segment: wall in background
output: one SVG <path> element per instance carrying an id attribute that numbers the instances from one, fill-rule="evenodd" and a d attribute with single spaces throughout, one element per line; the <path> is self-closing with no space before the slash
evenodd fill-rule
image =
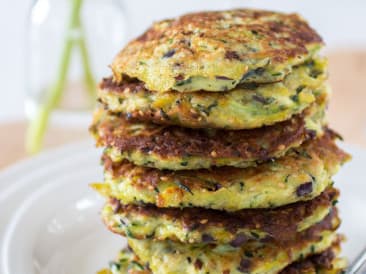
<path id="1" fill-rule="evenodd" d="M 366 1 L 362 0 L 335 1 L 331 0 L 308 0 L 304 1 L 282 0 L 275 1 L 261 0 L 186 0 L 182 1 L 162 0 L 124 0 L 124 4 L 129 17 L 129 38 L 133 37 L 143 31 L 153 21 L 178 15 L 189 11 L 215 9 L 223 9 L 233 7 L 255 7 L 286 11 L 299 11 L 320 33 L 326 41 L 330 49 L 352 47 L 366 47 L 366 33 L 364 29 L 366 25 Z M 23 119 L 24 83 L 24 48 L 27 12 L 32 0 L 13 0 L 11 1 L 0 1 L 0 78 L 1 82 L 0 121 L 12 119 Z M 88 1 L 102 1 L 100 0 L 84 0 Z"/>

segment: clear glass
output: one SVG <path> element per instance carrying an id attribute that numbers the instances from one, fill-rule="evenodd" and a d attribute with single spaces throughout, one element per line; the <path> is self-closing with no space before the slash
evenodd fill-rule
<path id="1" fill-rule="evenodd" d="M 123 45 L 127 36 L 126 17 L 121 1 L 115 0 L 36 0 L 32 5 L 29 16 L 29 29 L 27 61 L 27 76 L 26 115 L 30 120 L 37 119 L 38 111 L 45 105 L 52 105 L 52 115 L 62 112 L 63 117 L 72 114 L 80 114 L 91 109 L 95 101 L 95 92 L 96 84 L 102 77 L 110 74 L 108 67 L 113 57 Z M 79 18 L 73 21 L 75 7 L 79 4 Z M 74 122 L 79 119 L 74 115 L 67 121 Z"/>

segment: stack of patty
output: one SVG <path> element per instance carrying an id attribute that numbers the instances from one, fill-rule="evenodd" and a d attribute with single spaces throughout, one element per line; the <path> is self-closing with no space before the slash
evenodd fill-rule
<path id="1" fill-rule="evenodd" d="M 105 273 L 223 273 L 340 273 L 345 261 L 337 257 L 342 239 L 336 232 L 340 222 L 336 205 L 339 193 L 333 186 L 332 177 L 350 157 L 336 146 L 337 134 L 326 126 L 325 110 L 330 94 L 327 82 L 327 60 L 318 54 L 323 45 L 321 38 L 299 15 L 254 10 L 191 13 L 175 19 L 158 22 L 122 50 L 111 65 L 113 76 L 102 81 L 99 92 L 100 107 L 96 110 L 91 130 L 99 146 L 105 147 L 102 159 L 105 169 L 105 182 L 92 185 L 108 199 L 102 211 L 103 221 L 112 232 L 126 236 L 128 240 L 128 248 L 122 250 L 117 259 Z"/>

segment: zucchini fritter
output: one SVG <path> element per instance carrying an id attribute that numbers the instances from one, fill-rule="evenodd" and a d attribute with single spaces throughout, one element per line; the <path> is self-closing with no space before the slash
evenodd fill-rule
<path id="1" fill-rule="evenodd" d="M 230 213 L 223 211 L 194 208 L 177 209 L 173 208 L 160 208 L 150 205 L 141 206 L 133 205 L 122 205 L 117 199 L 110 199 L 102 211 L 102 219 L 109 229 L 114 232 L 131 238 L 142 239 L 170 240 L 183 242 L 188 244 L 197 243 L 206 243 L 229 244 L 235 247 L 240 246 L 251 240 L 262 241 L 274 241 L 283 243 L 293 241 L 298 234 L 324 219 L 333 209 L 339 194 L 336 189 L 330 188 L 312 200 L 288 205 L 274 209 L 246 209 Z"/>
<path id="2" fill-rule="evenodd" d="M 324 107 L 313 105 L 310 109 L 306 110 L 303 114 L 296 116 L 289 120 L 270 126 L 257 129 L 234 131 L 207 129 L 190 129 L 173 126 L 161 126 L 153 124 L 128 122 L 124 118 L 108 115 L 102 109 L 95 113 L 94 122 L 91 131 L 97 141 L 97 145 L 107 147 L 106 152 L 113 161 L 117 162 L 126 159 L 137 165 L 152 167 L 160 169 L 181 170 L 187 170 L 207 168 L 214 166 L 223 166 L 248 167 L 264 161 L 282 156 L 291 148 L 297 147 L 306 140 L 323 134 L 324 114 Z"/>
<path id="3" fill-rule="evenodd" d="M 126 161 L 119 163 L 114 163 L 109 157 L 104 158 L 105 170 L 105 183 L 93 183 L 94 188 L 102 194 L 119 200 L 124 204 L 153 204 L 159 207 L 202 207 L 220 210 L 234 211 L 246 208 L 261 208 L 276 207 L 300 201 L 313 199 L 325 190 L 331 183 L 331 176 L 335 174 L 343 163 L 349 159 L 349 155 L 336 146 L 334 133 L 328 130 L 324 136 L 318 139 L 309 141 L 300 147 L 293 149 L 281 158 L 263 163 L 257 166 L 244 169 L 229 167 L 197 170 L 177 171 L 161 170 L 137 166 Z"/>
<path id="4" fill-rule="evenodd" d="M 295 66 L 303 63 L 314 55 L 322 45 L 322 40 L 300 15 L 247 9 L 240 9 L 229 11 L 203 12 L 188 14 L 175 19 L 161 21 L 156 23 L 142 35 L 128 44 L 117 56 L 111 66 L 116 81 L 121 82 L 125 75 L 136 78 L 145 83 L 147 89 L 159 92 L 165 92 L 171 90 L 186 92 L 202 90 L 211 91 L 224 91 L 229 90 L 242 83 L 265 83 L 281 81 Z"/>
<path id="5" fill-rule="evenodd" d="M 175 91 L 160 93 L 150 91 L 144 87 L 144 83 L 136 81 L 127 81 L 117 84 L 110 78 L 105 80 L 101 83 L 98 96 L 107 109 L 115 113 L 120 113 L 124 116 L 142 121 L 150 121 L 160 124 L 167 124 L 193 128 L 210 128 L 243 129 L 257 128 L 266 125 L 271 125 L 288 119 L 294 115 L 299 113 L 316 101 L 321 101 L 328 97 L 329 87 L 324 82 L 326 78 L 326 60 L 318 58 L 310 61 L 297 68 L 281 82 L 270 84 L 249 84 L 238 86 L 233 90 L 222 93 L 199 92 L 189 93 L 182 93 Z"/>
<path id="6" fill-rule="evenodd" d="M 297 261 L 291 264 L 281 271 L 280 274 L 341 274 L 343 269 L 346 267 L 346 263 L 344 259 L 338 256 L 340 252 L 340 246 L 339 241 L 335 241 L 332 246 L 319 254 L 312 255 L 302 260 Z M 115 261 L 109 263 L 109 269 L 105 269 L 97 273 L 99 274 L 152 274 L 150 268 L 142 263 L 138 257 L 130 249 L 126 248 L 119 252 L 118 256 Z M 225 272 L 221 273 L 225 274 Z"/>
<path id="7" fill-rule="evenodd" d="M 139 240 L 128 238 L 128 244 L 144 265 L 148 264 L 153 273 L 172 273 L 176 274 L 213 273 L 228 273 L 232 274 L 239 273 L 250 273 L 254 274 L 275 273 L 279 272 L 292 263 L 310 255 L 321 253 L 331 247 L 335 242 L 339 241 L 338 235 L 334 231 L 339 225 L 339 221 L 338 216 L 331 216 L 313 227 L 290 244 L 282 245 L 257 241 L 249 242 L 239 248 L 235 248 L 225 245 L 190 245 L 169 241 Z"/>

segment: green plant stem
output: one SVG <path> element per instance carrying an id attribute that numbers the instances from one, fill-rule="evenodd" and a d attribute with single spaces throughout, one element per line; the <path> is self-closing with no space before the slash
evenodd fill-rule
<path id="1" fill-rule="evenodd" d="M 91 69 L 89 56 L 87 47 L 85 39 L 83 32 L 83 28 L 81 22 L 79 26 L 81 34 L 81 38 L 78 41 L 79 48 L 80 50 L 81 58 L 84 74 L 84 79 L 85 85 L 90 97 L 92 105 L 95 103 L 96 93 L 96 83 Z"/>
<path id="2" fill-rule="evenodd" d="M 74 44 L 74 39 L 68 35 L 74 31 L 77 31 L 80 26 L 80 12 L 83 0 L 72 0 L 72 8 L 69 21 L 68 28 L 62 53 L 59 65 L 56 82 L 51 88 L 43 104 L 39 106 L 36 114 L 29 123 L 26 135 L 26 148 L 27 152 L 32 154 L 37 152 L 40 150 L 45 132 L 49 119 L 49 117 L 52 111 L 59 103 L 62 97 L 62 94 L 66 83 L 66 79 L 71 59 L 71 55 Z M 89 78 L 91 74 L 90 70 L 87 73 Z M 90 78 L 88 79 L 89 86 L 91 84 Z M 87 55 L 85 55 L 86 59 Z"/>

